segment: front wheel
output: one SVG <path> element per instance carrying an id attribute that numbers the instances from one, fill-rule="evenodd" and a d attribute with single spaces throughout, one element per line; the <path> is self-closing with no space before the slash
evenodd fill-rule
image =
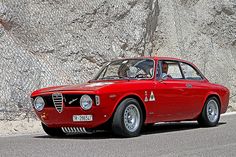
<path id="1" fill-rule="evenodd" d="M 139 135 L 143 122 L 143 114 L 140 105 L 138 101 L 132 98 L 127 98 L 121 102 L 115 112 L 113 119 L 112 126 L 112 130 L 114 134 L 124 137 L 134 137 Z"/>
<path id="2" fill-rule="evenodd" d="M 198 122 L 201 126 L 210 127 L 216 126 L 218 124 L 220 117 L 220 105 L 219 100 L 215 97 L 210 97 L 210 99 L 209 97 L 205 103 L 204 107 L 200 116 L 198 120 Z"/>
<path id="3" fill-rule="evenodd" d="M 66 135 L 62 130 L 61 128 L 50 128 L 45 125 L 46 124 L 41 123 L 44 131 L 50 136 L 55 137 L 62 137 Z"/>

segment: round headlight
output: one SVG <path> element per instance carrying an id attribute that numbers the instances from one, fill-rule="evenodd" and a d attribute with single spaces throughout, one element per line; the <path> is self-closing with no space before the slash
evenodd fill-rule
<path id="1" fill-rule="evenodd" d="M 92 106 L 93 101 L 92 100 L 90 96 L 88 95 L 83 95 L 80 99 L 80 106 L 85 110 L 89 110 Z"/>
<path id="2" fill-rule="evenodd" d="M 34 102 L 34 106 L 37 111 L 42 111 L 45 105 L 44 99 L 41 97 L 39 96 L 35 98 Z"/>

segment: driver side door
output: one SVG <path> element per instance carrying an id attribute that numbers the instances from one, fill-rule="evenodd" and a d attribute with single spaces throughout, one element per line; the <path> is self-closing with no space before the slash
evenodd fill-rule
<path id="1" fill-rule="evenodd" d="M 156 79 L 156 84 L 155 93 L 157 93 L 156 111 L 157 117 L 157 121 L 172 121 L 184 119 L 186 118 L 185 115 L 186 111 L 185 110 L 186 98 L 188 97 L 189 91 L 187 90 L 186 81 L 185 81 L 183 73 L 180 67 L 180 63 L 178 61 L 174 61 L 162 60 L 164 61 L 159 61 L 158 66 L 159 64 L 159 76 L 157 81 Z M 166 78 L 162 79 L 159 77 L 163 76 L 163 72 L 162 68 L 164 63 L 169 65 L 168 66 L 168 71 L 166 74 Z"/>

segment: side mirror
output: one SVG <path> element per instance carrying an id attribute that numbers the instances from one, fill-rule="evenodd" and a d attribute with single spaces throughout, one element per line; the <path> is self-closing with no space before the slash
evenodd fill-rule
<path id="1" fill-rule="evenodd" d="M 162 73 L 161 79 L 163 80 L 167 80 L 168 76 L 166 73 Z"/>

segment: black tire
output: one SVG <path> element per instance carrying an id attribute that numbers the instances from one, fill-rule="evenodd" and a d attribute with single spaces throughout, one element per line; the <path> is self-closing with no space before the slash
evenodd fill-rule
<path id="1" fill-rule="evenodd" d="M 205 103 L 202 111 L 198 119 L 198 123 L 200 126 L 207 127 L 213 127 L 217 125 L 218 125 L 218 124 L 220 117 L 220 104 L 219 100 L 215 97 L 211 97 L 207 99 Z M 218 105 L 215 105 L 218 107 L 218 111 L 216 112 L 218 115 L 218 117 L 217 115 L 214 121 L 210 120 L 210 118 L 208 116 L 207 109 L 209 102 L 214 102 Z"/>
<path id="2" fill-rule="evenodd" d="M 44 131 L 50 136 L 55 137 L 62 137 L 66 135 L 62 130 L 61 128 L 50 128 L 45 125 L 46 124 L 41 123 Z"/>
<path id="3" fill-rule="evenodd" d="M 140 135 L 140 133 L 143 123 L 143 115 L 139 102 L 135 99 L 131 98 L 127 98 L 120 103 L 115 112 L 112 123 L 112 132 L 116 135 L 123 137 L 135 137 Z M 139 120 L 137 120 L 136 127 L 134 128 L 137 128 L 133 131 L 128 130 L 126 126 L 125 125 L 125 114 L 125 110 L 129 108 L 134 108 L 137 114 L 138 114 L 139 111 Z M 136 123 L 136 120 L 135 121 Z"/>

